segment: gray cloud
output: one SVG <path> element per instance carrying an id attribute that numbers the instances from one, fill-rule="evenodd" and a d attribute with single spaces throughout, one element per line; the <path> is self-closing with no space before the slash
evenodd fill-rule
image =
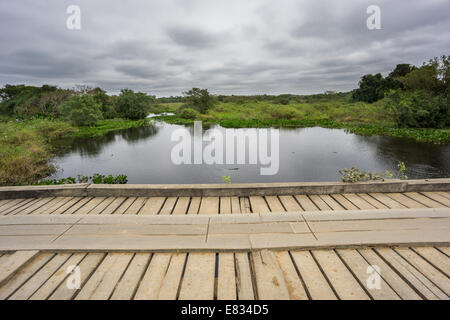
<path id="1" fill-rule="evenodd" d="M 0 86 L 9 83 L 24 83 L 38 85 L 46 83 L 69 87 L 79 84 L 100 86 L 114 94 L 124 87 L 159 95 L 177 95 L 193 86 L 205 87 L 218 94 L 245 94 L 316 93 L 328 90 L 346 91 L 355 88 L 362 74 L 382 72 L 386 74 L 398 63 L 419 64 L 435 56 L 449 54 L 450 42 L 450 2 L 446 0 L 376 1 L 381 8 L 382 30 L 368 30 L 366 26 L 366 10 L 373 0 L 332 1 L 300 0 L 286 0 L 275 2 L 268 0 L 248 1 L 194 0 L 190 1 L 172 0 L 96 1 L 80 0 L 82 30 L 71 31 L 66 28 L 66 7 L 74 2 L 67 0 L 51 0 L 43 2 L 28 0 L 0 1 Z"/>

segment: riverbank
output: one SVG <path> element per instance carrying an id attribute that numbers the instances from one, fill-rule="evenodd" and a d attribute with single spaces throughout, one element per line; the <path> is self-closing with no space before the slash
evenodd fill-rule
<path id="1" fill-rule="evenodd" d="M 137 127 L 148 125 L 148 120 L 139 120 L 135 121 L 131 120 L 115 119 L 99 121 L 96 126 L 88 127 L 73 127 L 68 122 L 44 119 L 23 120 L 19 120 L 8 118 L 2 118 L 0 124 L 0 185 L 13 185 L 30 184 L 55 172 L 55 168 L 49 161 L 57 152 L 65 147 L 70 139 L 79 138 L 95 138 L 100 137 L 112 131 Z"/>
<path id="2" fill-rule="evenodd" d="M 262 101 L 252 101 L 243 103 L 223 102 L 216 105 L 205 114 L 197 114 L 195 119 L 185 119 L 177 112 L 183 103 L 172 103 L 166 105 L 165 111 L 176 113 L 171 116 L 161 116 L 155 118 L 171 124 L 187 125 L 197 121 L 202 121 L 204 125 L 218 124 L 226 128 L 255 128 L 278 127 L 317 127 L 343 129 L 358 135 L 381 135 L 413 139 L 417 141 L 438 144 L 450 143 L 450 128 L 439 129 L 425 128 L 398 128 L 388 116 L 384 101 L 370 104 L 360 102 L 354 103 L 348 102 L 348 98 L 335 97 L 323 101 L 299 103 L 278 104 Z"/>

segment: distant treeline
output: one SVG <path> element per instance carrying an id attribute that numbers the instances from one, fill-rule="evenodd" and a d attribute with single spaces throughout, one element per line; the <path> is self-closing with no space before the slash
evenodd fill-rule
<path id="1" fill-rule="evenodd" d="M 217 100 L 220 102 L 245 103 L 250 102 L 258 102 L 260 101 L 271 102 L 279 104 L 300 103 L 305 103 L 317 101 L 325 101 L 333 99 L 337 97 L 343 98 L 348 96 L 349 92 L 341 92 L 337 93 L 333 91 L 328 91 L 322 94 L 302 95 L 289 94 L 273 95 L 266 95 L 268 94 L 260 95 L 216 95 Z M 163 97 L 155 99 L 160 103 L 186 103 L 186 96 L 171 96 L 169 97 Z"/>

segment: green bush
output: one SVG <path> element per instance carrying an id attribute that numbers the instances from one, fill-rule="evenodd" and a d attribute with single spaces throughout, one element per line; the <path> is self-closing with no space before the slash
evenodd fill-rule
<path id="1" fill-rule="evenodd" d="M 182 109 L 178 114 L 180 118 L 193 120 L 197 118 L 198 116 L 198 112 L 195 110 L 191 108 L 182 108 Z"/>
<path id="2" fill-rule="evenodd" d="M 395 121 L 398 127 L 425 128 L 443 128 L 450 123 L 449 107 L 450 103 L 449 95 L 447 94 L 433 95 L 432 93 L 422 90 L 410 91 L 398 90 L 391 93 L 388 99 L 388 106 Z"/>
<path id="3" fill-rule="evenodd" d="M 75 96 L 64 103 L 60 105 L 60 111 L 61 115 L 69 121 L 76 126 L 94 126 L 98 121 L 102 119 L 102 115 L 101 108 L 100 104 L 96 103 L 92 96 L 86 95 L 79 96 Z"/>
<path id="4" fill-rule="evenodd" d="M 120 94 L 115 100 L 116 111 L 118 112 L 121 117 L 134 120 L 143 119 L 148 115 L 151 104 L 154 102 L 154 98 L 144 93 L 139 92 L 135 92 L 129 89 L 123 89 Z"/>
<path id="5" fill-rule="evenodd" d="M 184 92 L 186 104 L 185 105 L 190 108 L 197 109 L 200 113 L 204 114 L 216 104 L 216 100 L 214 96 L 210 95 L 207 89 L 192 88 L 190 91 Z"/>

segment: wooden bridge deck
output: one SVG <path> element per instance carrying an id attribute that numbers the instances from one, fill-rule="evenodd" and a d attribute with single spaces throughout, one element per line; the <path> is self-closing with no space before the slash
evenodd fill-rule
<path id="1" fill-rule="evenodd" d="M 119 215 L 123 214 L 140 215 L 186 215 L 209 214 L 237 214 L 306 211 L 351 210 L 386 209 L 425 208 L 435 208 L 450 207 L 450 192 L 407 192 L 405 193 L 358 193 L 336 194 L 308 195 L 258 196 L 241 197 L 237 196 L 231 197 L 50 197 L 0 200 L 0 215 L 26 215 L 49 214 L 53 215 L 68 214 L 88 214 Z"/>
<path id="2" fill-rule="evenodd" d="M 450 298 L 450 247 L 378 247 L 374 248 L 273 251 L 267 250 L 248 252 L 159 253 L 139 252 L 106 253 L 102 252 L 51 252 L 23 251 L 0 253 L 0 299 L 165 299 L 242 300 L 265 299 L 354 299 L 413 300 L 424 299 L 433 300 Z M 78 266 L 80 270 L 80 289 L 74 289 L 67 286 L 70 281 L 67 269 L 71 266 Z M 378 266 L 380 278 L 379 287 L 372 287 L 367 284 L 369 266 Z"/>
<path id="3" fill-rule="evenodd" d="M 39 194 L 27 189 L 22 199 L 13 195 L 22 195 L 20 190 L 0 192 L 0 222 L 0 299 L 235 299 L 242 300 L 265 299 L 448 299 L 450 292 L 450 203 L 449 180 L 434 189 L 421 182 L 406 191 L 404 185 L 398 190 L 372 191 L 365 185 L 361 192 L 322 192 L 336 190 L 334 186 L 322 189 L 318 185 L 313 193 L 287 193 L 250 195 L 223 195 L 220 190 L 217 196 L 186 196 L 186 189 L 178 195 L 156 191 L 133 194 L 133 187 L 107 195 L 108 187 L 85 193 L 78 187 L 69 192 L 64 187 L 56 192 L 39 189 Z M 69 289 L 67 283 L 74 275 L 67 272 L 69 267 L 79 266 L 81 273 L 80 289 Z M 380 275 L 380 288 L 370 288 L 367 278 Z"/>

